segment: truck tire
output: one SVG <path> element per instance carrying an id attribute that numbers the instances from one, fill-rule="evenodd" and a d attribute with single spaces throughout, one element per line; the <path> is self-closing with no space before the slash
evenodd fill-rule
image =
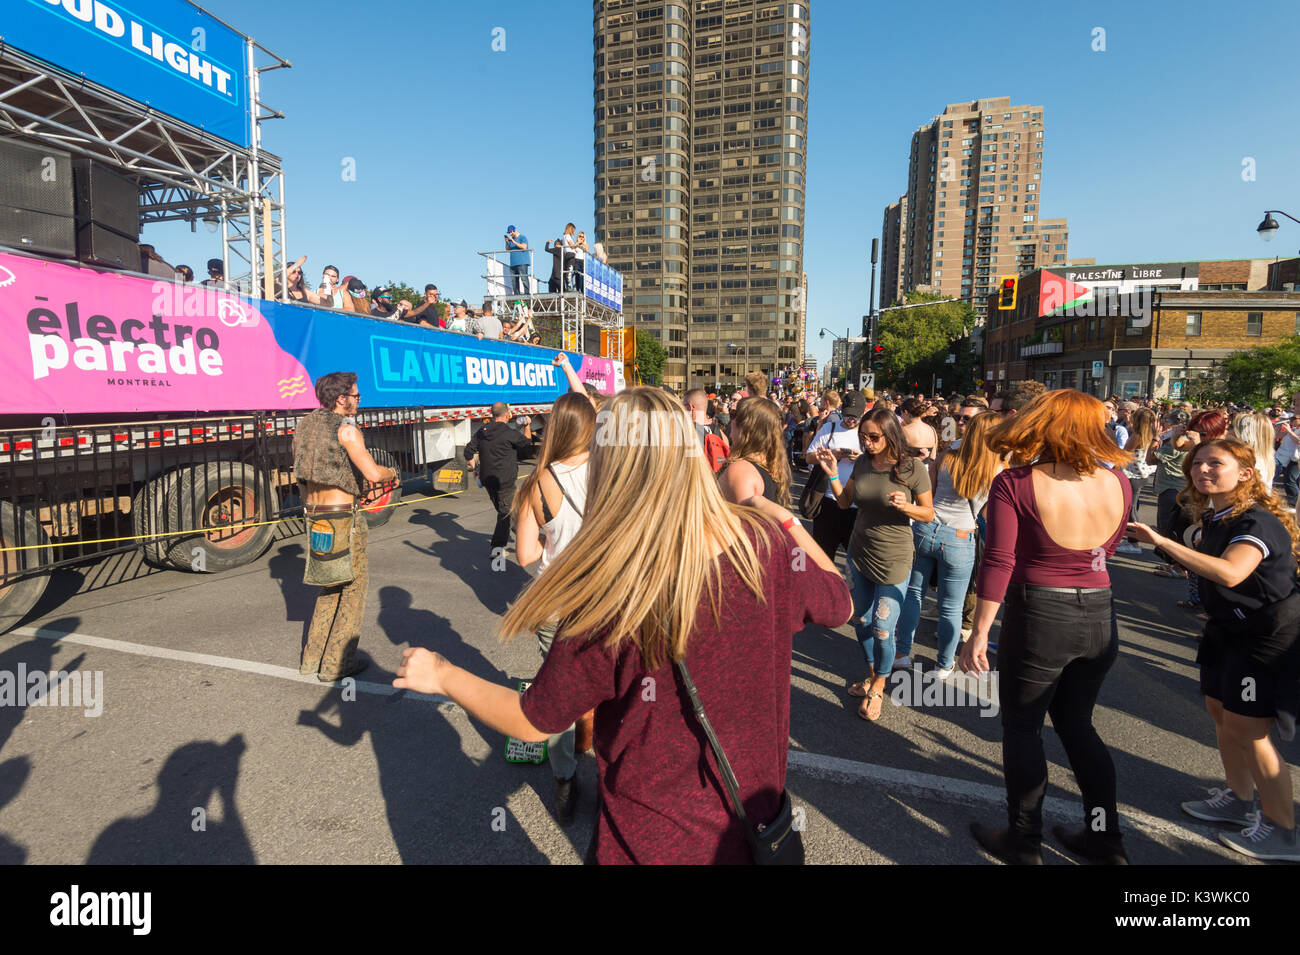
<path id="1" fill-rule="evenodd" d="M 30 510 L 7 501 L 0 501 L 0 548 L 39 546 L 31 550 L 0 551 L 0 566 L 6 574 L 18 571 L 34 571 L 53 560 L 49 537 Z M 42 596 L 49 579 L 48 571 L 22 577 L 0 585 L 0 632 L 5 632 L 17 625 Z"/>
<path id="2" fill-rule="evenodd" d="M 387 505 L 396 505 L 401 498 L 401 487 L 400 485 L 376 500 L 368 507 L 362 509 L 369 528 L 376 528 L 384 525 L 392 518 L 395 507 Z M 399 470 L 396 459 L 391 453 L 383 449 L 372 449 L 370 453 L 375 462 L 382 468 L 389 467 Z"/>
<path id="3" fill-rule="evenodd" d="M 167 500 L 174 493 L 175 473 L 169 472 L 145 482 L 133 497 L 131 511 L 132 533 L 138 537 L 147 538 L 162 531 L 165 525 Z M 164 537 L 151 541 L 145 541 L 142 546 L 143 560 L 154 567 L 171 567 L 166 555 L 172 540 Z"/>
<path id="4" fill-rule="evenodd" d="M 271 545 L 275 526 L 266 522 L 229 531 L 222 528 L 244 522 L 264 522 L 273 518 L 266 482 L 256 468 L 243 462 L 214 461 L 207 464 L 178 470 L 174 488 L 166 496 L 166 531 L 213 528 L 207 532 L 170 538 L 167 546 L 166 561 L 177 569 L 214 573 L 239 567 L 260 557 Z"/>

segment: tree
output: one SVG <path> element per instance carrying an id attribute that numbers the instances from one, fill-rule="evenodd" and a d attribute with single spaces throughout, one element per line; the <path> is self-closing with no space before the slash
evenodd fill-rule
<path id="1" fill-rule="evenodd" d="M 417 307 L 424 302 L 424 294 L 403 282 L 391 280 L 385 284 L 391 291 L 395 303 L 404 300 L 410 303 L 413 307 Z M 445 301 L 439 301 L 436 307 L 437 312 L 440 317 L 446 318 L 450 310 L 450 306 Z"/>
<path id="2" fill-rule="evenodd" d="M 974 310 L 968 302 L 949 302 L 929 306 L 882 312 L 878 324 L 878 344 L 883 346 L 883 367 L 878 375 L 877 387 L 885 383 L 910 388 L 913 382 L 928 384 L 933 376 L 944 380 L 945 391 L 955 387 L 968 387 L 973 381 L 973 361 L 965 338 L 974 326 Z M 914 291 L 906 295 L 905 305 L 931 302 L 941 298 L 937 293 Z M 946 357 L 954 347 L 958 350 L 956 364 L 947 364 Z"/>
<path id="3" fill-rule="evenodd" d="M 1279 392 L 1291 393 L 1300 389 L 1300 337 L 1291 336 L 1276 344 L 1231 353 L 1223 362 L 1223 392 L 1229 400 L 1258 406 L 1270 404 Z"/>
<path id="4" fill-rule="evenodd" d="M 636 328 L 636 364 L 643 384 L 662 384 L 662 371 L 668 355 L 660 340 L 643 328 Z"/>

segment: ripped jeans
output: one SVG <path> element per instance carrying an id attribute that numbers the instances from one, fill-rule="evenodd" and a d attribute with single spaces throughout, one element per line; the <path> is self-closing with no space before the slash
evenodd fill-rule
<path id="1" fill-rule="evenodd" d="M 896 584 L 879 584 L 868 580 L 863 576 L 850 556 L 848 562 L 853 610 L 853 624 L 867 662 L 877 678 L 887 677 L 892 670 L 896 652 L 895 633 L 905 595 L 906 581 Z"/>

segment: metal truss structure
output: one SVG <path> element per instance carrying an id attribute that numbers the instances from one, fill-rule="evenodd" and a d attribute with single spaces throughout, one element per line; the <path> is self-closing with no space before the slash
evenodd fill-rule
<path id="1" fill-rule="evenodd" d="M 273 277 L 285 268 L 285 184 L 280 158 L 261 149 L 261 120 L 284 117 L 260 101 L 260 74 L 292 65 L 247 37 L 250 102 L 250 148 L 240 147 L 97 84 L 86 77 L 58 69 L 0 41 L 0 133 L 94 159 L 139 184 L 141 223 L 187 221 L 193 230 L 200 221 L 211 231 L 219 230 L 226 279 L 235 290 L 270 299 L 282 294 Z"/>
<path id="2" fill-rule="evenodd" d="M 624 359 L 623 333 L 625 325 L 623 312 L 589 298 L 581 291 L 543 292 L 530 264 L 528 282 L 530 291 L 520 294 L 509 291 L 510 274 L 505 268 L 510 253 L 506 251 L 478 252 L 485 260 L 485 271 L 482 276 L 486 283 L 485 301 L 492 301 L 494 313 L 499 317 L 528 317 L 541 324 L 558 324 L 562 335 L 561 342 L 554 347 L 585 353 L 584 330 L 588 326 L 610 334 L 600 334 L 599 355 L 621 363 Z"/>

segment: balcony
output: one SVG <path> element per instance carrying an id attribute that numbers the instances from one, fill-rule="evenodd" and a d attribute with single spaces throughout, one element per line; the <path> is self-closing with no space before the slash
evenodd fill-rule
<path id="1" fill-rule="evenodd" d="M 1045 342 L 1037 344 L 1024 346 L 1021 350 L 1021 357 L 1031 357 L 1056 354 L 1061 354 L 1063 351 L 1063 343 L 1059 342 Z"/>

